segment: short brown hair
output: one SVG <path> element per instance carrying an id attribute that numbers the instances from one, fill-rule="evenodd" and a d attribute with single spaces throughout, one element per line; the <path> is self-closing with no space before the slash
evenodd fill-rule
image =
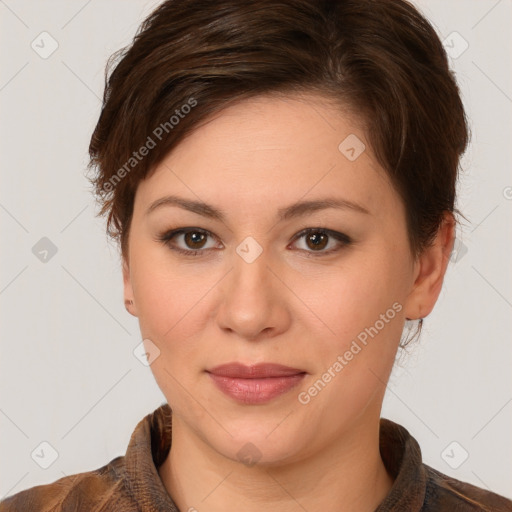
<path id="1" fill-rule="evenodd" d="M 137 186 L 173 147 L 210 116 L 235 102 L 261 94 L 305 92 L 318 93 L 356 112 L 364 122 L 370 144 L 404 203 L 411 251 L 415 256 L 431 243 L 439 228 L 445 211 L 460 213 L 454 208 L 459 159 L 468 142 L 468 129 L 463 105 L 442 44 L 432 26 L 413 5 L 404 0 L 262 0 L 253 3 L 233 0 L 166 0 L 141 24 L 132 44 L 111 55 L 105 73 L 105 89 L 101 114 L 90 143 L 90 168 L 96 170 L 92 180 L 101 207 L 100 216 L 108 213 L 107 232 L 121 243 L 122 255 L 127 256 L 128 234 Z"/>

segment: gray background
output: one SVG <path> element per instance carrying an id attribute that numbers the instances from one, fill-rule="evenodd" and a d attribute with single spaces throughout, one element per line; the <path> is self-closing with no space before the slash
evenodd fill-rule
<path id="1" fill-rule="evenodd" d="M 0 0 L 1 67 L 0 72 L 0 148 L 1 162 L 0 219 L 2 236 L 0 277 L 1 339 L 0 382 L 0 497 L 74 473 L 95 469 L 125 452 L 131 434 L 138 421 L 165 401 L 150 372 L 132 353 L 141 340 L 137 321 L 124 310 L 120 266 L 115 246 L 106 242 L 103 220 L 95 218 L 95 206 L 84 173 L 89 139 L 99 114 L 106 57 L 130 41 L 141 21 L 159 2 L 136 0 L 44 1 Z M 458 234 L 459 248 L 449 266 L 443 291 L 432 314 L 426 319 L 422 340 L 392 373 L 382 415 L 402 424 L 419 440 L 425 462 L 447 474 L 512 498 L 511 280 L 511 217 L 512 201 L 511 152 L 512 87 L 511 76 L 512 0 L 423 0 L 417 3 L 447 43 L 471 123 L 474 138 L 464 159 L 458 206 L 471 222 Z M 49 58 L 43 58 L 31 47 L 31 43 L 42 45 L 39 35 L 46 30 L 60 46 Z M 46 236 L 58 250 L 41 261 L 49 242 L 38 242 Z M 43 46 L 47 52 L 52 42 L 47 37 Z"/>

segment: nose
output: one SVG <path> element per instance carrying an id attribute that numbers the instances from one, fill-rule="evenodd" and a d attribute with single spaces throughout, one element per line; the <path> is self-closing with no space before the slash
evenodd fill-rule
<path id="1" fill-rule="evenodd" d="M 219 307 L 217 311 L 217 321 L 220 328 L 231 333 L 241 339 L 256 341 L 276 336 L 285 331 L 289 328 L 291 316 L 289 306 L 289 301 L 291 293 L 284 283 L 284 276 L 280 275 L 279 266 L 272 262 L 264 250 L 253 259 L 254 255 L 249 252 L 255 249 L 250 247 L 248 253 L 244 253 L 240 248 L 233 256 L 233 265 L 231 270 L 224 279 L 219 289 Z"/>

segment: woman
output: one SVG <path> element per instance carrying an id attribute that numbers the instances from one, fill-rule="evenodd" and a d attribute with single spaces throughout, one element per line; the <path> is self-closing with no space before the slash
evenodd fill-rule
<path id="1" fill-rule="evenodd" d="M 384 394 L 406 321 L 423 321 L 437 302 L 453 245 L 456 224 L 455 189 L 459 160 L 467 145 L 468 134 L 463 106 L 441 42 L 432 27 L 410 4 L 402 0 L 262 0 L 258 2 L 173 0 L 165 2 L 144 22 L 131 47 L 122 52 L 107 81 L 102 112 L 90 143 L 92 178 L 111 235 L 120 241 L 126 309 L 139 319 L 147 360 L 168 402 L 138 423 L 127 451 L 103 467 L 20 492 L 0 503 L 0 511 L 23 510 L 68 511 L 74 510 L 215 511 L 237 510 L 378 511 L 511 511 L 510 499 L 449 477 L 422 463 L 419 445 L 405 428 L 380 416 Z"/>

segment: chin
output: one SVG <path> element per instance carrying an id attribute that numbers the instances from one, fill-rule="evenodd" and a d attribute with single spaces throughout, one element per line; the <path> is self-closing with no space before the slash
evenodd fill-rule
<path id="1" fill-rule="evenodd" d="M 281 425 L 280 422 L 287 416 L 281 412 L 279 418 L 273 417 L 265 421 L 248 421 L 246 417 L 240 421 L 222 423 L 227 432 L 221 428 L 212 435 L 206 435 L 213 449 L 227 458 L 250 467 L 255 465 L 262 466 L 275 466 L 290 463 L 297 459 L 302 445 L 310 445 L 304 437 L 304 430 L 288 418 Z"/>

